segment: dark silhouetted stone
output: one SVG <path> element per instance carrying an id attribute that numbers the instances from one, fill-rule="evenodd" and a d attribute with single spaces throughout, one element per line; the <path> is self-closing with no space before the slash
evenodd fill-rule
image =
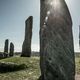
<path id="1" fill-rule="evenodd" d="M 67 6 L 65 2 L 65 0 L 41 0 L 41 15 L 40 20 L 41 18 L 40 22 L 41 20 L 40 27 L 40 61 L 41 75 L 40 79 L 43 80 L 74 80 L 75 78 L 75 65 L 74 50 L 73 43 L 72 26 L 72 20 Z"/>
<path id="2" fill-rule="evenodd" d="M 33 17 L 31 15 L 25 22 L 25 37 L 22 47 L 22 52 L 21 56 L 24 57 L 30 57 L 31 55 L 31 45 L 32 33 L 32 29 L 33 21 Z"/>
<path id="3" fill-rule="evenodd" d="M 9 56 L 14 56 L 14 45 L 11 41 L 10 46 L 10 51 Z"/>
<path id="4" fill-rule="evenodd" d="M 9 56 L 10 55 L 6 52 L 3 53 L 4 57 L 4 58 L 8 58 Z"/>
<path id="5" fill-rule="evenodd" d="M 0 52 L 0 59 L 3 59 L 4 58 L 4 54 Z"/>
<path id="6" fill-rule="evenodd" d="M 4 52 L 8 53 L 8 49 L 9 41 L 7 38 L 5 41 Z"/>
<path id="7" fill-rule="evenodd" d="M 79 49 L 80 47 L 80 24 L 79 26 Z"/>

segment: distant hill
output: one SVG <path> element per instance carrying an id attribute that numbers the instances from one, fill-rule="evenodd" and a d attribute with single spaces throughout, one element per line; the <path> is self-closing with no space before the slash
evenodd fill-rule
<path id="1" fill-rule="evenodd" d="M 38 56 L 39 57 L 40 56 L 40 52 L 32 51 L 32 54 L 30 55 L 34 56 Z M 80 52 L 75 52 L 75 56 L 78 57 L 80 57 Z M 20 54 L 21 56 L 21 52 L 15 52 L 15 55 L 19 56 Z M 3 52 L 0 52 L 0 54 L 3 54 Z"/>
<path id="2" fill-rule="evenodd" d="M 40 53 L 38 52 L 32 51 L 32 56 L 40 56 Z"/>
<path id="3" fill-rule="evenodd" d="M 34 56 L 38 56 L 39 57 L 40 56 L 39 52 L 33 51 L 32 51 L 31 55 Z M 15 55 L 21 55 L 21 52 L 15 52 Z"/>

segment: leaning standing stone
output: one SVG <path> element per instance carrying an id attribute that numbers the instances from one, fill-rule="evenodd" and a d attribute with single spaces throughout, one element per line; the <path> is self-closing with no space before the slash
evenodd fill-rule
<path id="1" fill-rule="evenodd" d="M 69 12 L 68 8 L 65 2 L 65 0 L 41 0 L 41 15 L 40 20 L 41 18 L 40 23 L 40 59 L 41 75 L 41 80 L 74 80 L 75 78 L 75 66 L 74 49 L 73 42 L 72 25 L 72 21 L 71 16 Z"/>
<path id="2" fill-rule="evenodd" d="M 30 57 L 31 55 L 31 45 L 32 33 L 32 29 L 33 21 L 33 17 L 31 15 L 25 22 L 25 37 L 22 47 L 22 52 L 21 56 L 24 57 Z"/>
<path id="3" fill-rule="evenodd" d="M 11 41 L 10 46 L 10 51 L 9 56 L 11 56 L 9 57 L 14 56 L 14 45 Z"/>

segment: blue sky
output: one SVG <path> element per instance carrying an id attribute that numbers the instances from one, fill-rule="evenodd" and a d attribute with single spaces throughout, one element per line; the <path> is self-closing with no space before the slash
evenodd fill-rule
<path id="1" fill-rule="evenodd" d="M 33 28 L 32 46 L 32 50 L 37 51 L 39 51 L 39 35 L 40 19 L 40 1 L 38 0 L 0 0 L 0 51 L 3 51 L 4 47 L 4 43 L 5 39 L 9 39 L 9 41 L 14 43 L 15 47 L 15 51 L 21 51 L 22 47 L 22 44 L 24 40 L 25 26 L 25 21 L 29 16 L 33 16 L 34 17 Z M 73 23 L 73 29 L 74 43 L 74 47 L 75 51 L 80 51 L 79 48 L 79 40 L 77 39 L 79 39 L 78 35 L 79 37 L 79 32 L 80 16 L 80 8 L 79 10 L 80 4 L 80 0 L 66 0 L 68 6 L 72 17 Z"/>

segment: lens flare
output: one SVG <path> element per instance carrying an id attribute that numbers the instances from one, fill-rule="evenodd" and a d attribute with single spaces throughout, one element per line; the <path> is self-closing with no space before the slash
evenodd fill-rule
<path id="1" fill-rule="evenodd" d="M 58 0 L 54 0 L 50 2 L 50 5 L 55 8 L 60 8 L 60 1 Z"/>

